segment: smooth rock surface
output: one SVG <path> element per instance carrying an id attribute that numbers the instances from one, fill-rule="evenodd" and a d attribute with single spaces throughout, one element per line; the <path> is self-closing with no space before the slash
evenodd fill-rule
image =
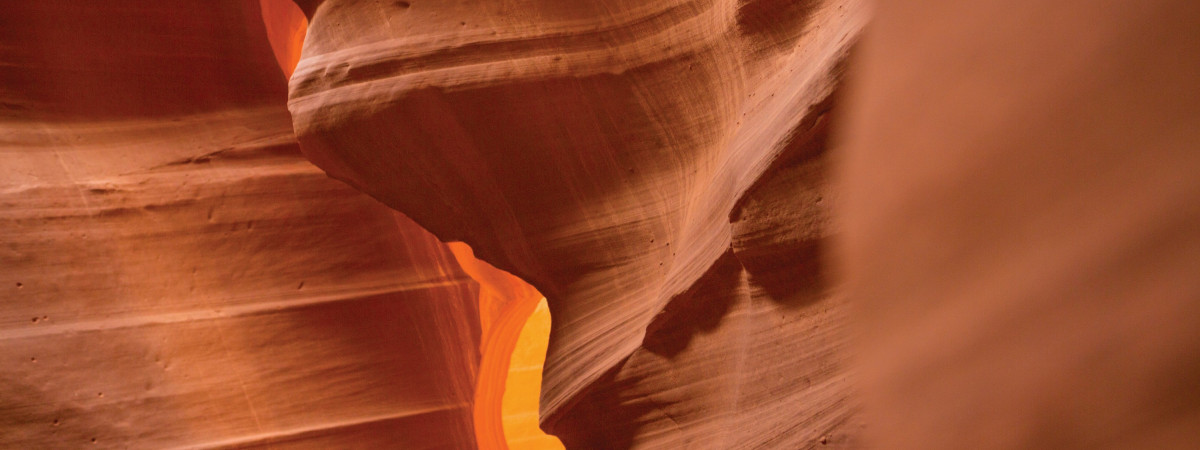
<path id="1" fill-rule="evenodd" d="M 1141 2 L 881 0 L 855 63 L 839 176 L 844 201 L 837 208 L 844 233 L 839 253 L 850 297 L 862 313 L 865 386 L 871 444 L 885 449 L 1136 448 L 1196 448 L 1200 435 L 1200 165 L 1200 2 L 1161 0 Z"/>
<path id="2" fill-rule="evenodd" d="M 104 2 L 0 0 L 0 184 L 0 448 L 474 448 L 473 403 L 480 353 L 479 284 L 467 277 L 445 245 L 406 218 L 324 174 L 300 155 L 286 108 L 286 82 L 269 46 L 258 1 L 139 0 Z"/>
<path id="3" fill-rule="evenodd" d="M 663 447 L 668 448 L 791 448 L 847 444 L 855 431 L 848 383 L 844 302 L 830 287 L 819 259 L 830 233 L 824 135 L 844 59 L 866 17 L 859 1 L 740 1 L 618 0 L 587 2 L 532 0 L 508 2 L 442 1 L 367 2 L 332 0 L 299 2 L 311 20 L 301 59 L 291 81 L 289 105 L 303 152 L 321 168 L 414 219 L 443 240 L 464 240 L 484 259 L 534 284 L 547 297 L 554 319 L 542 393 L 542 426 L 573 448 Z"/>
<path id="4" fill-rule="evenodd" d="M 1200 6 L 1184 0 L 1138 2 L 878 0 L 867 41 L 855 44 L 867 14 L 861 0 L 501 0 L 233 0 L 0 0 L 0 448 L 718 448 L 1192 448 L 1200 438 L 1200 231 L 1200 36 Z"/>

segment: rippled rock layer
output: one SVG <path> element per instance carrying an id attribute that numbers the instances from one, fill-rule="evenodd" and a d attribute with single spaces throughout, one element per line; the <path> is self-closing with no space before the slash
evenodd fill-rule
<path id="1" fill-rule="evenodd" d="M 259 2 L 159 0 L 99 2 L 0 1 L 0 219 L 0 448 L 167 448 L 258 447 L 281 448 L 474 448 L 473 404 L 481 355 L 480 284 L 468 277 L 447 247 L 405 217 L 327 176 L 301 156 L 286 107 L 286 80 L 269 45 Z"/>
<path id="2" fill-rule="evenodd" d="M 469 243 L 481 258 L 534 284 L 548 299 L 554 319 L 542 393 L 542 426 L 574 448 L 643 446 L 725 448 L 758 447 L 790 448 L 848 443 L 856 425 L 847 387 L 845 309 L 820 260 L 831 232 L 827 209 L 836 193 L 828 188 L 825 138 L 846 56 L 865 18 L 859 1 L 741 1 L 619 0 L 587 2 L 532 0 L 513 2 L 437 1 L 369 2 L 332 0 L 299 2 L 311 20 L 302 56 L 291 82 L 289 105 L 303 152 L 320 168 L 409 216 L 442 239 Z"/>

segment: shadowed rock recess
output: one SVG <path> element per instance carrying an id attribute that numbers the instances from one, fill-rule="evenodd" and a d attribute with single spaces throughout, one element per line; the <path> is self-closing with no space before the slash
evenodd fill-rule
<path id="1" fill-rule="evenodd" d="M 541 398 L 541 425 L 573 448 L 676 447 L 799 447 L 847 443 L 855 408 L 847 400 L 844 309 L 818 261 L 828 235 L 825 135 L 843 60 L 865 16 L 856 1 L 324 2 L 163 0 L 99 2 L 0 0 L 0 291 L 0 396 L 0 447 L 170 447 L 555 448 L 561 444 L 537 430 L 534 403 L 548 322 L 542 293 L 554 315 Z M 327 177 L 322 169 L 402 213 Z"/>
<path id="2" fill-rule="evenodd" d="M 333 179 L 304 159 L 294 137 L 286 103 L 286 72 L 298 57 L 304 16 L 287 1 L 127 0 L 104 2 L 0 0 L 0 287 L 0 448 L 494 448 L 505 444 L 499 425 L 505 373 L 525 319 L 542 298 L 532 287 L 473 258 L 464 244 L 448 247 L 407 218 Z M 523 371 L 536 371 L 541 357 L 536 353 L 517 358 Z M 513 442 L 558 444 L 551 439 L 526 433 Z M 526 387 L 537 379 L 524 374 Z"/>
<path id="3" fill-rule="evenodd" d="M 516 1 L 378 1 L 299 1 L 311 22 L 301 58 L 290 83 L 288 104 L 302 151 L 320 168 L 412 218 L 443 241 L 466 241 L 479 257 L 530 282 L 547 297 L 553 319 L 541 400 L 542 427 L 572 448 L 660 447 L 665 448 L 791 448 L 847 444 L 855 430 L 855 405 L 848 400 L 846 307 L 828 281 L 820 258 L 830 233 L 825 135 L 846 55 L 866 17 L 859 1 L 700 0 Z"/>
<path id="4" fill-rule="evenodd" d="M 579 449 L 1193 449 L 1200 435 L 1200 1 L 874 0 L 867 33 L 865 0 L 0 0 L 0 448 Z"/>

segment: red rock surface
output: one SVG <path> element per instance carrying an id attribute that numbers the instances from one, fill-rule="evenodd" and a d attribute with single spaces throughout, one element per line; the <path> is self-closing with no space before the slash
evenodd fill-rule
<path id="1" fill-rule="evenodd" d="M 1200 282 L 1200 87 L 1200 6 L 1181 0 L 1139 2 L 878 0 L 865 42 L 856 44 L 867 15 L 863 0 L 626 0 L 568 1 L 156 0 L 0 0 L 0 447 L 10 448 L 630 448 L 1191 448 L 1200 438 Z M 541 426 L 562 440 L 537 431 L 535 392 L 541 389 Z"/>
<path id="2" fill-rule="evenodd" d="M 258 1 L 108 1 L 0 1 L 0 194 L 0 448 L 172 448 L 176 447 L 367 448 L 473 448 L 473 403 L 479 359 L 478 284 L 467 277 L 445 246 L 407 219 L 324 174 L 300 155 L 286 108 L 286 82 L 268 44 Z"/>
<path id="3" fill-rule="evenodd" d="M 851 298 L 862 307 L 870 426 L 875 446 L 891 449 L 1093 448 L 1195 448 L 1200 436 L 1200 148 L 1200 2 L 1160 0 L 1142 2 L 934 1 L 882 1 L 856 61 L 859 78 L 849 106 L 841 175 L 845 200 L 838 212 L 844 230 L 843 265 Z"/>
<path id="4" fill-rule="evenodd" d="M 767 0 L 732 2 L 645 1 L 480 3 L 476 2 L 362 2 L 331 0 L 305 3 L 311 19 L 302 57 L 291 82 L 289 105 L 302 149 L 319 167 L 411 217 L 442 239 L 467 241 L 480 257 L 533 283 L 547 297 L 554 319 L 542 393 L 542 425 L 570 447 L 798 447 L 846 442 L 854 406 L 847 398 L 843 300 L 829 292 L 819 258 L 827 237 L 824 135 L 842 60 L 865 18 L 858 1 L 779 2 Z"/>

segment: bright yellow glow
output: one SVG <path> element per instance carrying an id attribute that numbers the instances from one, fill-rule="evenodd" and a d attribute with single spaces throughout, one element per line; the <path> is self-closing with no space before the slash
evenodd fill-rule
<path id="1" fill-rule="evenodd" d="M 481 359 L 477 375 L 474 411 L 476 438 L 480 449 L 559 450 L 565 448 L 556 437 L 545 434 L 538 426 L 539 398 L 542 372 L 551 324 L 550 314 L 545 298 L 533 287 L 519 278 L 475 258 L 470 247 L 460 241 L 447 244 L 462 269 L 480 285 L 479 308 L 481 335 L 480 349 Z M 308 25 L 307 18 L 291 0 L 260 0 L 266 32 L 277 61 L 285 74 L 290 77 L 299 60 Z"/>
<path id="2" fill-rule="evenodd" d="M 511 449 L 555 450 L 564 448 L 560 441 L 553 436 L 545 434 L 538 426 L 538 401 L 541 385 L 542 370 L 546 353 L 551 323 L 550 313 L 546 300 L 542 298 L 523 326 L 512 354 L 502 402 L 502 420 L 505 439 Z"/>
<path id="3" fill-rule="evenodd" d="M 477 441 L 480 449 L 558 450 L 564 448 L 556 437 L 545 434 L 538 426 L 539 398 L 542 368 L 548 343 L 551 319 L 545 298 L 534 288 L 519 278 L 475 258 L 469 246 L 460 242 L 451 242 L 448 246 L 464 271 L 480 284 L 479 305 L 482 336 L 480 366 L 476 385 L 474 417 Z"/>

